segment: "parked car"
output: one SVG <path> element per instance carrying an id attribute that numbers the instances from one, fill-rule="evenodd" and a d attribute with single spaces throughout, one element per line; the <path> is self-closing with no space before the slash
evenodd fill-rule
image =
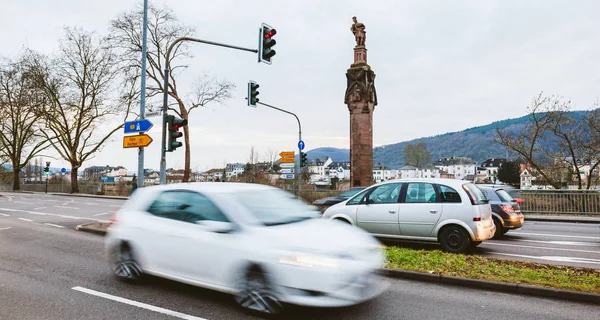
<path id="1" fill-rule="evenodd" d="M 519 189 L 516 188 L 508 185 L 498 184 L 477 184 L 477 186 L 489 187 L 496 188 L 502 188 L 518 203 L 521 207 L 525 201 L 520 197 L 519 193 Z"/>
<path id="2" fill-rule="evenodd" d="M 379 242 L 366 232 L 337 222 L 318 219 L 321 215 L 312 206 L 294 198 L 291 194 L 273 187 L 255 184 L 233 183 L 184 183 L 139 188 L 116 214 L 106 236 L 105 245 L 114 275 L 120 280 L 135 281 L 148 274 L 233 294 L 239 306 L 260 312 L 277 313 L 285 303 L 307 306 L 347 306 L 371 299 L 382 293 L 387 283 L 375 273 L 385 263 L 385 256 Z"/>
<path id="3" fill-rule="evenodd" d="M 388 181 L 371 186 L 350 199 L 330 207 L 325 212 L 322 218 L 342 221 L 359 227 L 378 237 L 400 239 L 432 241 L 439 242 L 444 250 L 450 252 L 463 252 L 493 237 L 496 229 L 492 219 L 492 212 L 488 200 L 479 188 L 468 181 L 448 179 L 405 179 Z"/>
<path id="4" fill-rule="evenodd" d="M 346 200 L 355 195 L 359 192 L 365 189 L 365 187 L 354 187 L 356 188 L 351 188 L 338 194 L 337 196 L 321 198 L 314 201 L 313 205 L 323 209 L 327 207 L 341 202 Z"/>
<path id="5" fill-rule="evenodd" d="M 494 238 L 499 238 L 512 229 L 516 229 L 521 228 L 524 224 L 524 217 L 521 212 L 519 204 L 509 194 L 503 187 L 494 187 L 478 186 L 490 201 L 493 214 L 493 220 L 496 227 L 496 232 Z"/>

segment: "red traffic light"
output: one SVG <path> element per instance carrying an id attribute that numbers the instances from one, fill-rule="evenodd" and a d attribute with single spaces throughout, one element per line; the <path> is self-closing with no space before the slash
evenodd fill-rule
<path id="1" fill-rule="evenodd" d="M 271 29 L 270 31 L 264 34 L 264 38 L 266 39 L 270 39 L 272 37 L 277 33 L 276 30 L 277 29 Z"/>

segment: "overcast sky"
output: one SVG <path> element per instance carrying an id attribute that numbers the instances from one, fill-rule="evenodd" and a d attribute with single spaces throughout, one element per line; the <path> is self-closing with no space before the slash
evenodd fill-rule
<path id="1" fill-rule="evenodd" d="M 301 118 L 307 150 L 325 146 L 349 148 L 349 114 L 343 102 L 346 83 L 345 72 L 352 62 L 355 40 L 350 30 L 352 15 L 366 25 L 368 61 L 375 72 L 378 103 L 374 113 L 374 142 L 376 146 L 466 129 L 503 119 L 523 116 L 531 99 L 541 91 L 562 96 L 573 101 L 578 109 L 587 109 L 597 100 L 600 83 L 600 21 L 596 18 L 600 8 L 599 1 L 504 0 L 494 1 L 314 0 L 259 1 L 227 0 L 175 0 L 163 1 L 149 0 L 154 6 L 168 5 L 183 23 L 195 28 L 195 37 L 247 47 L 256 47 L 258 27 L 264 21 L 277 29 L 277 54 L 272 65 L 258 64 L 256 54 L 197 44 L 189 45 L 194 57 L 186 61 L 189 67 L 179 79 L 179 87 L 191 89 L 194 78 L 205 72 L 230 80 L 237 85 L 233 99 L 192 112 L 190 119 L 192 138 L 192 168 L 202 170 L 222 166 L 227 162 L 247 162 L 252 145 L 263 158 L 268 150 L 291 151 L 296 149 L 297 127 L 294 117 L 264 107 L 250 108 L 245 105 L 246 83 L 251 79 L 260 83 L 260 101 L 293 111 Z M 83 1 L 79 0 L 2 0 L 0 12 L 0 55 L 13 58 L 24 46 L 48 54 L 56 52 L 64 26 L 78 26 L 104 34 L 108 31 L 110 20 L 141 2 L 126 0 Z M 83 165 L 123 165 L 132 171 L 137 169 L 137 149 L 122 149 L 123 132 L 119 132 L 96 157 Z M 149 131 L 155 142 L 146 150 L 146 167 L 158 169 L 160 157 L 159 124 Z M 168 155 L 168 167 L 183 167 L 183 147 Z M 65 161 L 53 160 L 52 167 L 68 166 Z"/>

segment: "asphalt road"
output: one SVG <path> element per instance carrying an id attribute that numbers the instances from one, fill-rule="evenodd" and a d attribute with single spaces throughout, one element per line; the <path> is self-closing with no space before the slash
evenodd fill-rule
<path id="1" fill-rule="evenodd" d="M 237 309 L 231 300 L 230 296 L 169 281 L 153 278 L 140 285 L 129 285 L 116 281 L 111 275 L 103 253 L 103 236 L 75 231 L 65 226 L 73 223 L 70 218 L 32 215 L 29 217 L 36 221 L 25 221 L 11 216 L 0 216 L 0 304 L 0 319 L 212 319 L 259 319 Z M 436 284 L 404 280 L 390 280 L 390 287 L 383 295 L 370 302 L 355 307 L 339 309 L 318 309 L 292 308 L 284 319 L 478 319 L 489 317 L 504 319 L 596 319 L 600 311 L 600 306 L 581 303 L 494 292 Z M 46 225 L 41 221 L 50 221 L 57 224 L 64 223 L 65 229 Z M 6 207 L 6 203 L 2 203 L 0 208 Z"/>

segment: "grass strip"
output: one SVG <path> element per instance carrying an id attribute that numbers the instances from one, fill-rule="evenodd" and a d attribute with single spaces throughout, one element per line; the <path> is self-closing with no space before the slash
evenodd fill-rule
<path id="1" fill-rule="evenodd" d="M 534 285 L 543 287 L 600 294 L 600 270 L 554 265 L 543 264 L 525 261 L 506 260 L 489 258 L 473 255 L 454 254 L 443 252 L 439 250 L 419 250 L 396 247 L 386 247 L 387 257 L 386 268 L 412 271 L 473 279 Z"/>

